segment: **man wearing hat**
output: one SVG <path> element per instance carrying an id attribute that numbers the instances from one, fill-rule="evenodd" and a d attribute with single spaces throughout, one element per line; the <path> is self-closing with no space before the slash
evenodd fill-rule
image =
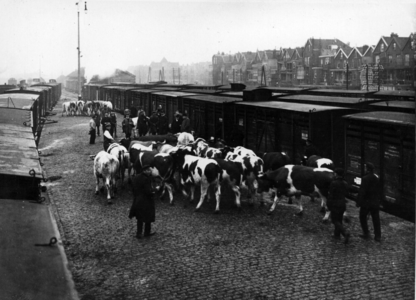
<path id="1" fill-rule="evenodd" d="M 371 214 L 374 229 L 375 237 L 375 241 L 380 242 L 381 238 L 381 229 L 379 213 L 380 205 L 380 201 L 383 194 L 382 194 L 379 177 L 374 173 L 374 164 L 367 162 L 365 166 L 366 175 L 362 177 L 362 180 L 358 195 L 356 207 L 360 207 L 359 217 L 361 226 L 364 234 L 359 236 L 364 239 L 369 239 L 370 235 L 367 222 L 367 218 L 368 214 Z"/>
<path id="2" fill-rule="evenodd" d="M 327 206 L 331 213 L 331 220 L 335 227 L 334 232 L 333 238 L 340 239 L 341 234 L 345 237 L 344 242 L 346 245 L 349 241 L 350 235 L 344 227 L 342 223 L 343 221 L 343 215 L 346 209 L 346 197 L 348 193 L 349 188 L 347 183 L 344 179 L 344 170 L 340 168 L 335 170 L 335 176 L 329 187 L 329 192 L 327 202 Z"/>
<path id="3" fill-rule="evenodd" d="M 129 218 L 136 217 L 137 223 L 137 232 L 136 236 L 139 240 L 142 236 L 143 230 L 143 222 L 144 224 L 144 237 L 149 237 L 155 234 L 155 232 L 151 232 L 151 223 L 155 221 L 155 210 L 154 195 L 158 188 L 154 189 L 152 185 L 151 169 L 150 165 L 144 165 L 142 168 L 142 173 L 141 173 L 133 178 L 132 186 L 133 196 L 134 196 L 133 203 L 130 209 Z"/>
<path id="4" fill-rule="evenodd" d="M 181 132 L 181 125 L 183 120 L 182 116 L 178 110 L 177 110 L 174 115 L 174 118 L 172 122 L 170 128 L 170 132 L 171 130 L 172 134 L 176 134 L 180 132 Z"/>

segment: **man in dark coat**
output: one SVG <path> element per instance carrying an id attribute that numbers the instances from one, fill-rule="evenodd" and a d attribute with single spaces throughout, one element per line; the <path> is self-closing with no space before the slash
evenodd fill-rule
<path id="1" fill-rule="evenodd" d="M 319 151 L 314 145 L 311 140 L 307 139 L 305 142 L 306 144 L 304 150 L 304 156 L 302 162 L 303 165 L 306 165 L 306 162 L 310 156 L 314 155 L 318 155 L 319 157 Z"/>
<path id="2" fill-rule="evenodd" d="M 359 217 L 363 233 L 364 234 L 359 236 L 364 239 L 369 239 L 370 235 L 367 222 L 367 217 L 370 212 L 372 218 L 375 236 L 375 241 L 380 242 L 381 238 L 381 229 L 379 213 L 380 205 L 382 194 L 379 177 L 374 173 L 374 165 L 367 162 L 365 165 L 366 175 L 362 177 L 362 180 L 358 195 L 356 207 L 360 207 Z"/>
<path id="3" fill-rule="evenodd" d="M 158 116 L 155 110 L 150 117 L 149 122 L 148 122 L 150 127 L 150 131 L 152 135 L 156 135 L 158 132 L 159 121 Z"/>
<path id="4" fill-rule="evenodd" d="M 133 196 L 134 196 L 133 203 L 130 210 L 129 217 L 131 219 L 136 216 L 137 224 L 137 232 L 136 237 L 141 239 L 143 230 L 143 222 L 144 224 L 144 236 L 149 237 L 155 234 L 155 232 L 151 233 L 151 223 L 155 221 L 155 208 L 154 195 L 157 189 L 152 188 L 152 184 L 151 169 L 149 165 L 146 165 L 142 167 L 143 172 L 133 178 L 132 186 Z"/>
<path id="5" fill-rule="evenodd" d="M 100 136 L 100 132 L 101 118 L 100 111 L 97 111 L 94 117 L 94 119 L 96 124 L 97 136 Z"/>
<path id="6" fill-rule="evenodd" d="M 145 110 L 139 110 L 137 124 L 139 137 L 144 136 L 146 135 L 149 130 L 148 125 L 148 121 L 149 119 L 146 115 L 144 111 Z"/>
<path id="7" fill-rule="evenodd" d="M 343 226 L 343 215 L 346 209 L 346 197 L 348 194 L 348 185 L 344 178 L 344 169 L 335 169 L 335 178 L 331 183 L 329 187 L 329 192 L 327 202 L 327 206 L 331 213 L 331 220 L 335 227 L 333 237 L 336 239 L 340 239 L 341 234 L 345 237 L 344 243 L 347 244 L 351 235 L 347 231 Z"/>
<path id="8" fill-rule="evenodd" d="M 108 112 L 107 111 L 104 115 L 104 118 L 102 118 L 101 122 L 103 134 L 106 130 L 109 131 L 111 134 L 111 119 Z M 111 135 L 113 136 L 112 133 Z"/>
<path id="9" fill-rule="evenodd" d="M 168 130 L 168 119 L 166 115 L 162 112 L 160 113 L 158 113 L 159 124 L 159 128 L 158 133 L 159 135 L 163 135 L 167 134 Z"/>
<path id="10" fill-rule="evenodd" d="M 114 111 L 111 111 L 110 114 L 111 123 L 111 127 L 110 132 L 112 136 L 117 137 L 117 119 L 116 115 Z"/>
<path id="11" fill-rule="evenodd" d="M 134 134 L 133 130 L 134 126 L 134 123 L 132 119 L 131 119 L 129 114 L 127 114 L 122 122 L 122 129 L 125 134 L 125 138 L 130 140 L 132 133 L 134 138 Z"/>
<path id="12" fill-rule="evenodd" d="M 183 115 L 183 120 L 181 126 L 181 132 L 184 132 L 191 133 L 191 128 L 190 119 L 189 119 L 187 114 L 186 111 Z"/>
<path id="13" fill-rule="evenodd" d="M 180 132 L 181 132 L 181 125 L 183 120 L 182 115 L 178 112 L 180 111 L 176 111 L 174 117 L 173 122 L 172 120 L 170 131 L 173 133 L 171 134 L 176 134 Z"/>

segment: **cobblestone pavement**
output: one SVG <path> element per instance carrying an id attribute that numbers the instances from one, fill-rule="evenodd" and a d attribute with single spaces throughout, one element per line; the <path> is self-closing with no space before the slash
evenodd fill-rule
<path id="1" fill-rule="evenodd" d="M 61 100 L 54 111 L 56 115 L 48 118 L 59 121 L 45 126 L 39 147 L 42 152 L 42 161 L 48 177 L 58 179 L 47 183 L 52 209 L 55 213 L 78 293 L 81 299 L 414 299 L 415 287 L 415 228 L 413 224 L 381 212 L 382 228 L 382 243 L 362 240 L 357 236 L 361 233 L 358 217 L 358 210 L 352 202 L 347 206 L 351 217 L 351 223 L 347 225 L 352 234 L 351 243 L 344 245 L 342 240 L 333 240 L 331 236 L 333 229 L 333 224 L 323 224 L 318 202 L 311 202 L 305 197 L 304 217 L 295 217 L 296 207 L 280 204 L 272 216 L 267 215 L 267 208 L 255 204 L 253 208 L 244 201 L 240 213 L 234 206 L 230 196 L 225 193 L 222 198 L 220 215 L 214 214 L 214 202 L 204 203 L 200 212 L 194 212 L 195 203 L 184 207 L 184 200 L 177 195 L 174 207 L 169 205 L 167 199 L 156 201 L 156 220 L 152 228 L 158 233 L 149 239 L 135 240 L 135 221 L 126 217 L 133 198 L 128 184 L 119 190 L 113 205 L 107 205 L 104 194 L 94 195 L 95 181 L 93 174 L 93 161 L 88 158 L 102 150 L 102 136 L 97 138 L 96 145 L 89 145 L 88 116 L 61 117 Z M 118 131 L 121 135 L 121 115 L 118 115 Z M 71 94 L 64 93 L 63 97 L 70 98 Z"/>

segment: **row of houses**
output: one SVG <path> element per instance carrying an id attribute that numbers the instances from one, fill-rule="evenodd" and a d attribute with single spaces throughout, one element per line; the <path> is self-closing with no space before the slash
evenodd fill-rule
<path id="1" fill-rule="evenodd" d="M 414 89 L 416 76 L 415 72 L 416 50 L 415 40 L 416 36 L 412 34 L 408 37 L 400 37 L 393 32 L 390 36 L 382 36 L 376 45 L 371 46 L 353 47 L 337 39 L 318 39 L 312 38 L 308 39 L 303 47 L 269 50 L 253 52 L 244 52 L 233 54 L 218 53 L 212 56 L 212 76 L 213 84 L 243 83 L 247 85 L 290 86 L 328 86 L 332 88 L 371 89 Z"/>
<path id="2" fill-rule="evenodd" d="M 128 70 L 136 76 L 136 83 L 144 83 L 158 81 L 165 81 L 172 84 L 199 84 L 212 85 L 212 73 L 210 67 L 210 62 L 202 62 L 185 65 L 180 65 L 179 62 L 171 62 L 164 58 L 159 62 L 151 62 L 151 64 L 147 66 L 143 65 L 128 68 Z"/>

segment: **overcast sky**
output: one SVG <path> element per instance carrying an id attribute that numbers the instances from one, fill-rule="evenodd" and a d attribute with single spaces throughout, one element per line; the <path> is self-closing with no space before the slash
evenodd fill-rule
<path id="1" fill-rule="evenodd" d="M 81 66 L 85 67 L 88 79 L 95 74 L 106 75 L 116 68 L 125 69 L 137 65 L 148 65 L 153 61 L 158 62 L 164 57 L 169 61 L 184 64 L 211 61 L 212 56 L 218 52 L 230 53 L 304 46 L 308 38 L 336 38 L 353 46 L 375 45 L 382 36 L 388 36 L 393 32 L 406 37 L 416 30 L 416 1 L 384 1 L 305 1 L 231 0 L 157 1 L 127 0 L 88 0 L 87 13 L 83 12 L 85 1 L 81 1 L 80 14 Z M 25 79 L 39 73 L 46 79 L 67 75 L 78 68 L 77 46 L 78 42 L 77 26 L 78 22 L 76 0 L 0 0 L 0 79 L 4 81 L 11 77 Z"/>

